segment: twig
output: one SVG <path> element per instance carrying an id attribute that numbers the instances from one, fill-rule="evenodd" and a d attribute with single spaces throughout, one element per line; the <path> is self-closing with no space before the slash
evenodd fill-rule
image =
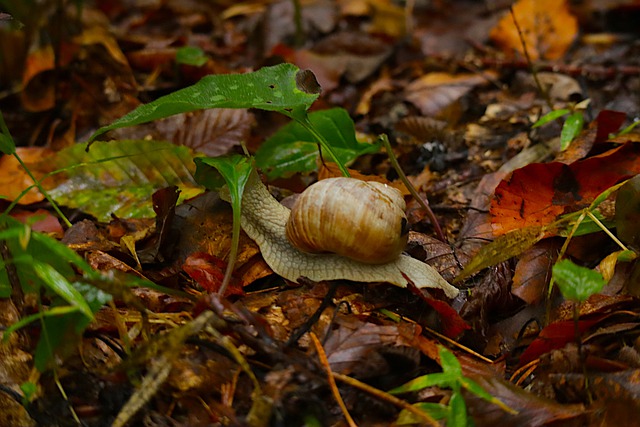
<path id="1" fill-rule="evenodd" d="M 340 407 L 350 427 L 358 427 L 350 415 L 336 385 L 335 379 L 330 367 L 326 354 L 320 342 L 315 333 L 311 332 L 310 333 L 311 338 L 321 363 L 327 372 L 328 382 L 335 399 Z"/>
<path id="2" fill-rule="evenodd" d="M 439 240 L 446 243 L 446 239 L 435 215 L 431 209 L 427 198 L 422 198 L 402 170 L 394 154 L 388 138 L 386 134 L 382 134 L 380 138 L 384 145 L 391 163 L 393 167 L 398 174 L 401 180 L 405 185 L 411 194 L 421 206 L 425 209 L 430 220 L 435 230 Z"/>
<path id="3" fill-rule="evenodd" d="M 386 401 L 411 413 L 426 423 L 435 427 L 439 427 L 441 425 L 427 413 L 405 401 L 387 393 L 377 389 L 367 384 L 345 375 L 333 372 L 332 374 L 334 378 L 356 388 L 366 392 L 384 401 Z"/>
<path id="4" fill-rule="evenodd" d="M 524 36 L 517 20 L 512 5 L 509 8 L 512 19 L 516 28 L 522 45 L 526 60 L 530 67 L 531 72 L 536 85 L 541 94 L 548 106 L 550 110 L 553 110 L 553 105 L 549 96 L 548 91 L 544 89 L 538 77 L 537 71 L 533 65 Z"/>

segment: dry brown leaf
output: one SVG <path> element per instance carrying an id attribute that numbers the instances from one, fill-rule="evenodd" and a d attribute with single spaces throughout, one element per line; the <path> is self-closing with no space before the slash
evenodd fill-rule
<path id="1" fill-rule="evenodd" d="M 513 11 L 525 41 L 530 60 L 545 59 L 553 60 L 561 58 L 573 41 L 578 31 L 577 19 L 570 13 L 566 1 L 548 0 L 519 0 L 513 7 Z M 511 13 L 507 13 L 490 32 L 490 39 L 507 52 L 517 51 L 524 56 L 524 52 L 518 29 L 515 24 Z"/>
<path id="2" fill-rule="evenodd" d="M 474 74 L 459 74 L 455 75 L 441 72 L 435 72 L 426 74 L 410 83 L 405 89 L 404 94 L 406 100 L 414 105 L 420 110 L 423 115 L 430 116 L 435 116 L 442 110 L 461 98 L 473 89 L 474 87 L 488 82 L 493 76 Z"/>

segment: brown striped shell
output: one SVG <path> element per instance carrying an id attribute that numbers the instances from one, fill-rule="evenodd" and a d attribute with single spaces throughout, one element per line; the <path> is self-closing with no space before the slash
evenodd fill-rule
<path id="1" fill-rule="evenodd" d="M 286 225 L 286 236 L 293 246 L 304 252 L 315 253 L 335 253 L 367 264 L 385 264 L 397 258 L 406 246 L 408 235 L 407 221 L 404 211 L 406 205 L 399 190 L 377 182 L 367 182 L 351 178 L 331 178 L 317 182 L 305 190 L 295 202 Z"/>

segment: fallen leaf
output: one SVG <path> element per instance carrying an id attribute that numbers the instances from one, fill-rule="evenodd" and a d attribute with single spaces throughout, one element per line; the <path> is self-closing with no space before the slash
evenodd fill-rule
<path id="1" fill-rule="evenodd" d="M 47 233 L 57 238 L 61 238 L 63 236 L 64 232 L 58 218 L 53 215 L 48 211 L 43 209 L 38 209 L 32 212 L 21 210 L 15 210 L 11 212 L 11 216 L 22 222 L 30 225 L 32 230 L 35 231 Z"/>
<path id="2" fill-rule="evenodd" d="M 526 391 L 508 382 L 494 376 L 478 376 L 474 375 L 470 378 L 475 380 L 481 387 L 494 397 L 519 413 L 514 415 L 508 414 L 496 405 L 487 404 L 486 401 L 474 396 L 470 396 L 466 400 L 470 414 L 473 418 L 476 426 L 481 427 L 498 426 L 505 427 L 538 426 L 569 425 L 573 420 L 577 421 L 577 425 L 584 425 L 581 418 L 585 413 L 585 407 L 580 404 L 561 404 Z"/>
<path id="3" fill-rule="evenodd" d="M 600 318 L 585 320 L 579 320 L 577 326 L 574 320 L 566 320 L 553 323 L 543 329 L 538 336 L 527 348 L 520 357 L 518 366 L 522 366 L 553 350 L 562 348 L 568 343 L 576 341 L 576 328 L 580 334 L 582 334 L 601 320 L 601 315 Z"/>
<path id="4" fill-rule="evenodd" d="M 29 53 L 25 65 L 22 81 L 23 89 L 21 93 L 21 98 L 23 106 L 29 111 L 36 112 L 44 111 L 52 108 L 55 104 L 55 88 L 51 83 L 51 79 L 44 74 L 55 68 L 55 57 L 52 45 L 46 45 Z"/>
<path id="5" fill-rule="evenodd" d="M 589 205 L 600 193 L 623 180 L 640 173 L 640 163 L 638 159 L 640 152 L 640 143 L 630 142 L 605 153 L 567 165 L 559 162 L 531 164 L 514 171 L 510 177 L 502 181 L 497 187 L 491 204 L 492 226 L 496 236 L 521 228 L 546 226 L 556 220 L 560 215 L 576 211 Z"/>
<path id="6" fill-rule="evenodd" d="M 551 239 L 545 239 L 524 252 L 521 256 L 516 266 L 512 287 L 512 293 L 524 301 L 529 304 L 537 304 L 544 298 L 551 275 L 551 268 L 556 261 L 558 252 L 560 248 L 560 243 Z"/>
<path id="7" fill-rule="evenodd" d="M 4 155 L 0 159 L 0 195 L 4 196 L 9 200 L 13 201 L 28 187 L 33 185 L 33 181 L 14 156 Z M 51 157 L 53 153 L 51 149 L 40 147 L 18 147 L 15 153 L 28 165 L 38 162 Z M 30 204 L 44 200 L 44 197 L 37 188 L 32 188 L 25 196 L 20 199 L 20 204 Z M 41 179 L 44 174 L 34 170 L 31 171 L 37 179 Z"/>
<path id="8" fill-rule="evenodd" d="M 425 75 L 409 83 L 405 89 L 404 94 L 405 99 L 416 106 L 424 116 L 435 116 L 442 110 L 458 100 L 469 92 L 475 87 L 479 85 L 485 84 L 490 81 L 491 77 L 495 77 L 495 73 L 489 72 L 490 76 L 478 74 L 459 74 L 455 75 L 441 72 L 432 72 Z"/>
<path id="9" fill-rule="evenodd" d="M 569 47 L 577 34 L 578 28 L 577 20 L 569 11 L 566 0 L 518 0 L 512 8 L 517 21 L 520 32 L 514 23 L 512 13 L 506 13 L 496 26 L 490 31 L 490 39 L 508 53 L 516 51 L 524 56 L 524 50 L 522 45 L 520 33 L 524 39 L 529 56 L 533 62 L 538 59 L 548 59 L 552 60 L 561 58 Z"/>
<path id="10" fill-rule="evenodd" d="M 199 285 L 209 293 L 217 292 L 222 284 L 227 264 L 224 260 L 205 253 L 198 252 L 189 256 L 182 265 L 182 269 Z M 239 295 L 243 295 L 242 287 L 237 284 L 237 280 L 233 279 L 224 296 Z"/>

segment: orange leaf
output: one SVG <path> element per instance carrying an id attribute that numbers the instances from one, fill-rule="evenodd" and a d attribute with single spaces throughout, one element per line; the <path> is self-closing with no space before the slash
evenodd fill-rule
<path id="1" fill-rule="evenodd" d="M 513 7 L 513 12 L 526 44 L 531 60 L 536 60 L 541 58 L 550 59 L 558 59 L 562 57 L 575 38 L 578 28 L 577 19 L 568 11 L 567 1 L 547 0 L 519 0 Z M 491 31 L 490 36 L 493 42 L 507 52 L 516 51 L 524 55 L 521 39 L 511 13 L 507 13 Z"/>
<path id="2" fill-rule="evenodd" d="M 596 156 L 567 165 L 557 162 L 542 164 L 531 164 L 514 171 L 512 175 L 497 186 L 491 205 L 492 224 L 494 235 L 501 235 L 513 230 L 531 226 L 543 226 L 552 223 L 560 215 L 578 210 L 588 206 L 601 192 L 623 180 L 640 173 L 640 143 L 630 142 L 617 148 Z"/>
<path id="3" fill-rule="evenodd" d="M 10 200 L 15 200 L 23 190 L 34 183 L 19 163 L 14 156 L 5 155 L 0 158 L 0 194 Z M 50 149 L 38 147 L 31 147 L 27 148 L 21 147 L 15 150 L 25 163 L 36 163 L 51 156 L 53 152 Z M 45 198 L 37 189 L 33 188 L 20 200 L 20 204 L 28 204 L 41 201 Z M 42 173 L 33 172 L 38 180 L 42 175 Z"/>

